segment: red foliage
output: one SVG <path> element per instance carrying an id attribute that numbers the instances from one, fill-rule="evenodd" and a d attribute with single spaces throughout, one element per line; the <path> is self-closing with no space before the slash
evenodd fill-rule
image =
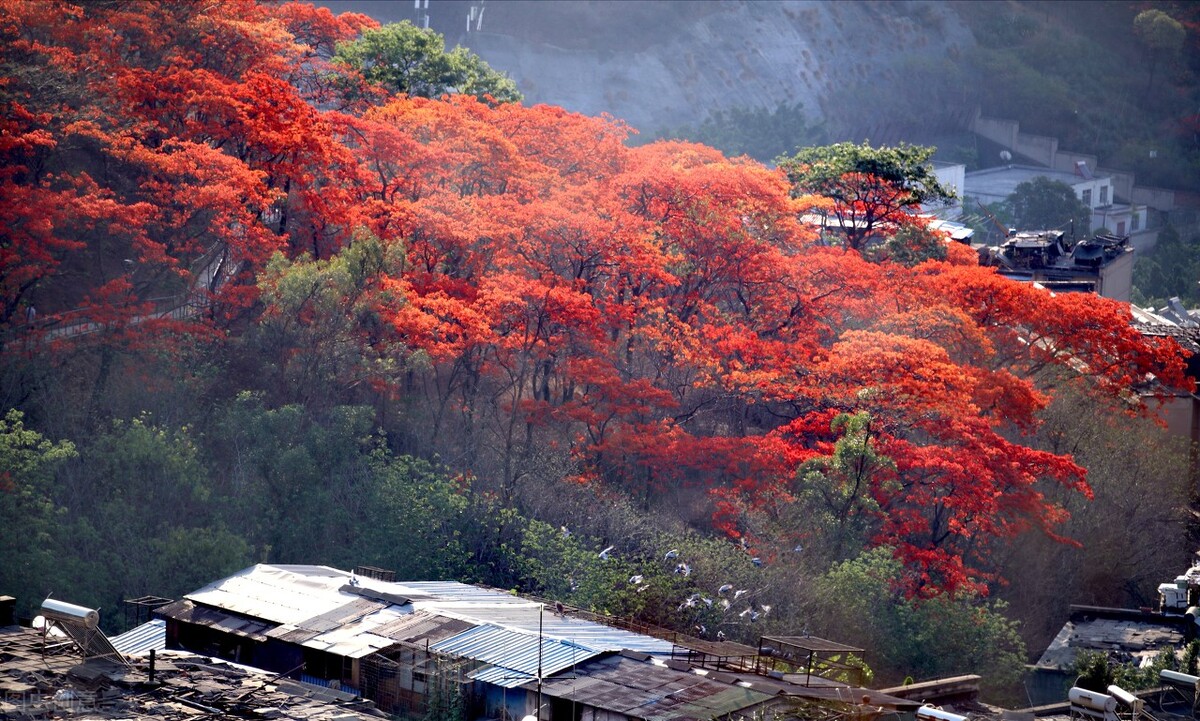
<path id="1" fill-rule="evenodd" d="M 1 324 L 12 324 L 21 305 L 35 299 L 46 316 L 78 305 L 81 318 L 109 327 L 154 334 L 167 325 L 153 299 L 216 290 L 229 311 L 254 301 L 253 276 L 276 250 L 328 258 L 361 226 L 404 253 L 404 265 L 373 287 L 382 324 L 430 363 L 421 379 L 436 434 L 454 413 L 474 440 L 483 432 L 513 478 L 512 458 L 539 442 L 569 448 L 579 477 L 647 496 L 680 485 L 703 489 L 713 496 L 716 527 L 742 538 L 747 519 L 767 518 L 795 502 L 800 464 L 832 453 L 838 414 L 869 413 L 875 447 L 892 465 L 870 479 L 872 542 L 893 546 L 911 570 L 910 591 L 923 594 L 978 587 L 992 576 L 987 553 L 992 544 L 1032 526 L 1051 533 L 1064 514 L 1043 495 L 1048 483 L 1089 492 L 1073 461 L 1017 444 L 1063 376 L 1116 399 L 1150 372 L 1167 384 L 1186 385 L 1179 349 L 1171 340 L 1148 341 L 1133 330 L 1123 305 L 1088 295 L 1054 295 L 1001 278 L 952 243 L 946 260 L 907 267 L 820 245 L 797 216 L 825 199 L 792 199 L 783 173 L 697 145 L 665 141 L 630 150 L 624 125 L 544 106 L 488 105 L 467 97 L 339 105 L 326 60 L 333 45 L 372 23 L 301 5 L 266 6 L 254 2 L 75 4 L 7 1 L 0 4 L 0 55 L 20 72 L 0 79 L 0 187 L 5 238 L 0 245 Z M 248 282 L 215 283 L 201 272 L 221 252 Z M 398 393 L 399 379 L 382 371 L 366 384 L 381 393 Z M 460 469 L 468 472 L 481 443 L 472 442 Z"/>

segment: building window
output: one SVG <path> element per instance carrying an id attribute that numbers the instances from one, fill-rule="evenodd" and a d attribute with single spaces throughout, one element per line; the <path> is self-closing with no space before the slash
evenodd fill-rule
<path id="1" fill-rule="evenodd" d="M 1109 186 L 1100 186 L 1100 193 L 1099 197 L 1101 206 L 1108 204 L 1108 196 Z"/>
<path id="2" fill-rule="evenodd" d="M 1090 208 L 1092 207 L 1092 193 L 1091 189 L 1087 189 L 1082 191 L 1082 202 Z"/>
<path id="3" fill-rule="evenodd" d="M 1140 221 L 1140 217 L 1138 213 L 1134 213 L 1131 217 L 1131 232 L 1135 232 L 1139 230 Z"/>

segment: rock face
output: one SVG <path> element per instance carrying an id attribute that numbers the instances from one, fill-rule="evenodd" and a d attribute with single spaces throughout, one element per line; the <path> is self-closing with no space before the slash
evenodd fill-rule
<path id="1" fill-rule="evenodd" d="M 953 62 L 961 48 L 975 42 L 954 11 L 943 3 L 905 3 L 730 0 L 724 2 L 596 1 L 547 3 L 522 0 L 488 0 L 481 32 L 462 33 L 456 40 L 515 79 L 529 103 L 551 103 L 590 115 L 607 112 L 646 132 L 702 120 L 713 108 L 770 107 L 798 103 L 815 118 L 838 124 L 855 123 L 857 114 L 879 112 L 869 98 L 894 96 L 898 84 L 911 84 L 915 93 L 924 82 L 920 71 L 932 71 Z"/>
<path id="2" fill-rule="evenodd" d="M 714 109 L 740 107 L 772 109 L 781 104 L 799 103 L 813 118 L 837 127 L 870 127 L 895 104 L 918 104 L 907 112 L 920 114 L 939 101 L 928 97 L 922 106 L 920 96 L 952 76 L 960 51 L 975 41 L 950 4 L 930 1 L 701 0 L 429 0 L 429 25 L 445 35 L 448 45 L 462 44 L 514 79 L 529 103 L 549 103 L 589 115 L 609 113 L 645 133 L 701 121 Z M 421 21 L 410 3 L 339 2 L 324 2 L 334 11 L 355 10 L 387 23 L 404 19 Z M 482 23 L 466 32 L 472 6 L 483 7 Z"/>

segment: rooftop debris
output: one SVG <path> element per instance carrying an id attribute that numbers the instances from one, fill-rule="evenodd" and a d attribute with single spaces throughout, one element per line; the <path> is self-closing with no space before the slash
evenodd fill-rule
<path id="1" fill-rule="evenodd" d="M 367 721 L 385 717 L 370 702 L 204 656 L 178 651 L 158 652 L 155 658 L 132 658 L 129 667 L 100 658 L 83 662 L 75 643 L 48 638 L 34 629 L 11 627 L 0 629 L 0 718 L 18 720 L 69 716 L 76 719 L 168 719 L 181 721 L 209 716 L 231 716 L 262 719 L 312 719 L 318 721 Z"/>

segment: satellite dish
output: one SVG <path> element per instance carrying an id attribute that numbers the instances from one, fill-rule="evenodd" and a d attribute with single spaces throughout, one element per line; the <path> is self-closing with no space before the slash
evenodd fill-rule
<path id="1" fill-rule="evenodd" d="M 1007 150 L 1002 150 L 999 155 L 1002 160 L 1006 162 L 1011 160 L 1012 156 L 1011 152 Z"/>

